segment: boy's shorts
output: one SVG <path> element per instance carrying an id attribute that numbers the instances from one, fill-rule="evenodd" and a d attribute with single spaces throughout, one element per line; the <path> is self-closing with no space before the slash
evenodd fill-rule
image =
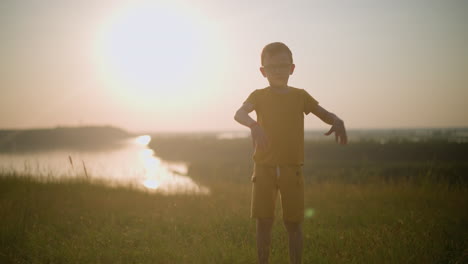
<path id="1" fill-rule="evenodd" d="M 252 180 L 253 184 L 251 208 L 251 218 L 274 218 L 275 214 L 275 209 L 278 191 L 279 190 L 284 221 L 293 222 L 301 222 L 304 218 L 304 182 L 302 170 L 302 166 L 298 165 L 288 166 L 271 166 L 255 164 Z"/>

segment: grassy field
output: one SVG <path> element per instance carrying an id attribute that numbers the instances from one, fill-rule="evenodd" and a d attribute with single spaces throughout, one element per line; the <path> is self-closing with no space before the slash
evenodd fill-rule
<path id="1" fill-rule="evenodd" d="M 212 195 L 204 196 L 177 195 L 169 196 L 141 192 L 128 187 L 111 188 L 82 179 L 43 183 L 35 181 L 28 177 L 4 174 L 0 178 L 0 263 L 255 263 L 255 224 L 249 217 L 251 186 L 249 180 L 251 166 L 249 144 L 247 140 L 217 143 L 208 139 L 178 140 L 178 145 L 167 138 L 152 146 L 161 157 L 171 160 L 183 160 L 190 163 L 190 175 L 210 188 Z M 462 176 L 467 167 L 463 160 L 435 158 L 430 153 L 433 147 L 424 146 L 429 159 L 420 156 L 410 159 L 385 157 L 378 160 L 372 147 L 350 145 L 347 149 L 307 144 L 306 150 L 323 148 L 321 153 L 332 153 L 320 157 L 315 156 L 314 164 L 305 166 L 307 218 L 304 223 L 304 263 L 468 263 L 468 189 Z M 282 209 L 278 208 L 274 229 L 271 263 L 288 263 L 286 234 L 280 219 Z M 349 157 L 333 155 L 333 151 L 349 152 Z M 365 160 L 356 153 L 369 155 Z M 418 146 L 413 146 L 412 150 L 418 152 Z M 203 146 L 203 156 L 198 150 Z M 390 146 L 385 150 L 398 148 Z"/>

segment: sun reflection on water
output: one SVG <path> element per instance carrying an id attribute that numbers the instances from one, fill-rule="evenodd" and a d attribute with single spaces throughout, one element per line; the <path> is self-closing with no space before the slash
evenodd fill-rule
<path id="1" fill-rule="evenodd" d="M 189 177 L 187 164 L 182 162 L 170 162 L 162 160 L 156 156 L 154 151 L 147 146 L 151 141 L 151 136 L 145 135 L 130 139 L 121 149 L 99 152 L 80 152 L 60 151 L 18 154 L 0 154 L 0 172 L 12 172 L 19 175 L 31 175 L 40 179 L 50 179 L 82 177 L 85 169 L 90 179 L 104 179 L 109 185 L 129 185 L 134 186 L 142 190 L 170 195 L 171 194 L 209 194 L 210 190 L 206 187 L 198 184 Z"/>
<path id="2" fill-rule="evenodd" d="M 144 136 L 140 136 L 135 139 L 135 142 L 140 145 L 145 146 L 146 146 L 150 143 L 151 139 L 152 138 L 148 135 L 142 135 Z"/>
<path id="3" fill-rule="evenodd" d="M 186 163 L 174 163 L 166 162 L 154 156 L 154 151 L 148 148 L 140 149 L 139 155 L 144 169 L 144 179 L 140 182 L 147 188 L 151 190 L 156 190 L 163 193 L 197 193 L 208 194 L 209 190 L 205 187 L 197 185 L 190 177 L 186 176 L 188 169 Z M 137 143 L 146 146 L 151 140 L 151 136 L 142 136 L 137 138 Z"/>
<path id="4" fill-rule="evenodd" d="M 144 186 L 150 189 L 156 189 L 159 187 L 159 183 L 156 180 L 148 179 L 143 182 L 143 184 Z"/>

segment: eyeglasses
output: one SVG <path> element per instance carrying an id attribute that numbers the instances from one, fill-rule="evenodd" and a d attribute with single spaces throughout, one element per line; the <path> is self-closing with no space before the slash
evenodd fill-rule
<path id="1" fill-rule="evenodd" d="M 290 69 L 292 64 L 288 63 L 283 63 L 285 64 L 275 64 L 262 66 L 264 69 L 271 72 L 272 71 L 285 71 Z"/>

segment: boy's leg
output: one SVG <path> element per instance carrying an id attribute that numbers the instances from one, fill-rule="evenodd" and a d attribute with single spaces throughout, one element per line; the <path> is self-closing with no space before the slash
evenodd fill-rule
<path id="1" fill-rule="evenodd" d="M 260 264 L 267 263 L 269 263 L 269 256 L 271 241 L 271 234 L 273 223 L 273 218 L 258 218 L 256 222 L 257 247 L 257 253 L 258 259 Z"/>
<path id="2" fill-rule="evenodd" d="M 268 263 L 271 240 L 271 232 L 273 223 L 275 206 L 278 190 L 276 179 L 276 171 L 274 167 L 262 166 L 255 164 L 254 171 L 252 178 L 253 185 L 252 194 L 251 217 L 256 219 L 256 227 L 257 251 L 259 263 Z"/>
<path id="3" fill-rule="evenodd" d="M 281 200 L 283 212 L 283 218 L 285 227 L 288 233 L 289 243 L 290 262 L 294 264 L 303 262 L 302 261 L 303 239 L 302 224 L 304 217 L 304 183 L 302 171 L 302 166 L 287 166 L 281 167 L 280 186 Z"/>
<path id="4" fill-rule="evenodd" d="M 303 222 L 292 222 L 284 221 L 284 224 L 288 233 L 289 243 L 289 251 L 290 263 L 293 264 L 298 264 L 302 263 L 303 240 L 302 223 Z"/>

